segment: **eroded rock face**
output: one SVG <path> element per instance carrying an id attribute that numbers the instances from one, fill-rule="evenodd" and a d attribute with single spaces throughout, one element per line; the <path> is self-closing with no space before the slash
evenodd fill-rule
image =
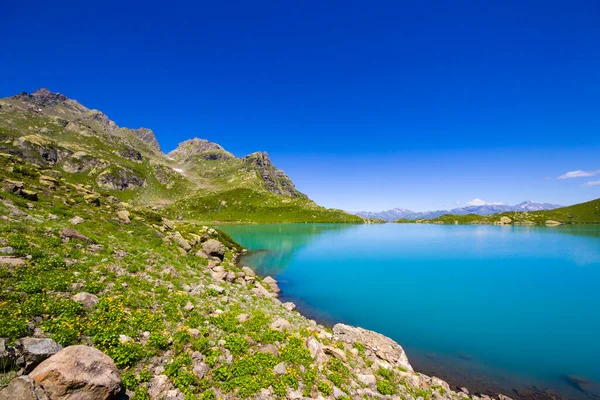
<path id="1" fill-rule="evenodd" d="M 122 190 L 131 189 L 144 186 L 145 184 L 145 180 L 135 172 L 131 170 L 123 168 L 111 168 L 104 171 L 97 177 L 96 182 L 102 188 L 114 190 Z"/>
<path id="2" fill-rule="evenodd" d="M 348 343 L 353 344 L 359 342 L 372 349 L 379 358 L 395 366 L 399 366 L 409 371 L 414 371 L 403 349 L 398 343 L 387 337 L 375 332 L 356 327 L 352 327 L 344 324 L 336 324 L 333 328 L 333 333 L 342 340 Z"/>
<path id="3" fill-rule="evenodd" d="M 115 399 L 122 390 L 121 378 L 112 359 L 95 348 L 78 345 L 65 348 L 43 362 L 30 373 L 30 377 L 38 384 L 42 386 L 51 400 L 105 400 Z"/>
<path id="4" fill-rule="evenodd" d="M 263 152 L 256 152 L 244 157 L 243 160 L 248 169 L 257 171 L 264 183 L 265 189 L 273 193 L 291 197 L 304 197 L 306 196 L 296 190 L 294 185 L 288 176 L 282 171 L 277 169 L 272 163 L 267 153 Z"/>

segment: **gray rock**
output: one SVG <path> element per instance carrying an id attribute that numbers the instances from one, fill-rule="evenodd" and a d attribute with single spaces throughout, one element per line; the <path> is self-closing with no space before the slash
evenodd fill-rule
<path id="1" fill-rule="evenodd" d="M 356 377 L 358 381 L 364 385 L 368 386 L 372 386 L 376 385 L 376 377 L 372 374 L 356 374 Z"/>
<path id="2" fill-rule="evenodd" d="M 267 344 L 260 347 L 259 347 L 258 351 L 262 353 L 269 354 L 271 354 L 277 357 L 279 354 L 278 350 L 276 346 L 272 344 Z"/>
<path id="3" fill-rule="evenodd" d="M 49 398 L 53 400 L 87 400 L 98 399 L 109 400 L 114 399 L 122 391 L 122 387 L 120 375 L 112 359 L 98 350 L 91 347 L 78 345 L 67 347 L 41 363 L 30 373 L 30 377 L 37 383 L 43 387 Z"/>
<path id="4" fill-rule="evenodd" d="M 291 326 L 290 322 L 282 318 L 280 318 L 276 320 L 269 326 L 273 329 L 278 330 L 290 330 Z"/>
<path id="5" fill-rule="evenodd" d="M 282 375 L 286 373 L 286 367 L 284 362 L 281 362 L 274 367 L 273 370 L 276 374 Z"/>
<path id="6" fill-rule="evenodd" d="M 27 337 L 21 339 L 17 347 L 24 361 L 24 366 L 27 371 L 30 371 L 42 362 L 60 351 L 63 348 L 53 340 L 48 338 L 39 338 Z"/>
<path id="7" fill-rule="evenodd" d="M 4 247 L 0 248 L 0 253 L 5 254 L 11 255 L 14 254 L 14 248 L 10 247 Z"/>
<path id="8" fill-rule="evenodd" d="M 121 210 L 117 212 L 117 216 L 120 222 L 121 222 L 124 224 L 131 224 L 130 215 L 129 211 L 125 210 Z"/>
<path id="9" fill-rule="evenodd" d="M 328 358 L 324 352 L 323 346 L 316 338 L 311 336 L 307 342 L 307 347 L 311 355 L 318 363 L 322 363 L 327 362 Z"/>
<path id="10" fill-rule="evenodd" d="M 341 397 L 346 396 L 346 393 L 341 390 L 341 389 L 336 386 L 334 386 L 333 389 L 333 397 L 337 399 Z"/>
<path id="11" fill-rule="evenodd" d="M 209 367 L 206 363 L 202 362 L 194 362 L 193 367 L 193 371 L 201 380 L 209 370 L 210 369 Z"/>
<path id="12" fill-rule="evenodd" d="M 284 308 L 285 308 L 290 311 L 292 311 L 296 309 L 296 305 L 292 302 L 286 302 L 282 304 Z"/>
<path id="13" fill-rule="evenodd" d="M 207 255 L 219 258 L 221 260 L 223 260 L 225 251 L 225 247 L 222 243 L 215 239 L 210 239 L 202 243 L 202 249 Z"/>
<path id="14" fill-rule="evenodd" d="M 75 230 L 70 228 L 62 228 L 60 231 L 60 235 L 63 240 L 67 241 L 73 239 L 79 240 L 85 242 L 91 242 L 91 240 L 82 234 Z"/>
<path id="15" fill-rule="evenodd" d="M 81 303 L 85 308 L 90 309 L 96 306 L 96 305 L 99 301 L 98 297 L 92 294 L 85 292 L 81 292 L 72 296 L 72 300 Z"/>
<path id="16" fill-rule="evenodd" d="M 211 284 L 206 288 L 214 290 L 218 293 L 221 294 L 223 294 L 225 290 L 223 287 L 217 285 Z"/>
<path id="17" fill-rule="evenodd" d="M 184 310 L 189 311 L 195 310 L 194 309 L 194 305 L 190 302 L 188 301 L 184 307 Z"/>
<path id="18" fill-rule="evenodd" d="M 69 222 L 74 226 L 75 226 L 84 222 L 86 221 L 82 218 L 78 216 L 76 216 L 69 220 Z"/>

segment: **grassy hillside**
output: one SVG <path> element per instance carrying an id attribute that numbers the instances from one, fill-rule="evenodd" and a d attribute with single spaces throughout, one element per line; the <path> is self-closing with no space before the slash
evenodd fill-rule
<path id="1" fill-rule="evenodd" d="M 486 216 L 479 216 L 474 214 L 464 215 L 457 215 L 447 214 L 440 217 L 428 220 L 424 220 L 410 221 L 413 222 L 450 224 L 494 224 L 501 223 L 501 219 L 504 218 L 505 223 L 520 224 L 556 224 L 554 223 L 567 224 L 600 223 L 600 199 L 596 199 L 591 201 L 557 209 L 531 212 L 507 212 Z M 396 221 L 406 223 L 406 220 Z"/>
<path id="2" fill-rule="evenodd" d="M 266 153 L 254 153 L 242 158 L 237 158 L 217 144 L 199 139 L 191 139 L 180 144 L 177 149 L 167 155 L 163 154 L 152 131 L 144 128 L 136 129 L 120 128 L 100 111 L 88 109 L 76 101 L 59 94 L 42 89 L 30 94 L 24 93 L 0 100 L 0 152 L 24 161 L 28 165 L 60 171 L 62 178 L 71 183 L 89 185 L 92 189 L 108 193 L 123 201 L 161 208 L 177 202 L 168 211 L 172 214 L 180 213 L 190 218 L 213 221 L 267 222 L 363 222 L 359 219 L 340 210 L 328 210 L 317 206 L 296 189 L 287 175 L 275 167 Z M 226 207 L 213 206 L 223 201 L 227 203 Z"/>
<path id="3" fill-rule="evenodd" d="M 172 218 L 177 218 L 181 217 L 187 220 L 237 222 L 262 222 L 266 223 L 279 222 L 329 222 L 358 223 L 363 221 L 361 218 L 338 210 L 326 209 L 303 197 L 281 199 L 280 196 L 247 188 L 239 188 L 215 193 L 198 194 L 176 202 L 166 208 L 165 212 Z"/>

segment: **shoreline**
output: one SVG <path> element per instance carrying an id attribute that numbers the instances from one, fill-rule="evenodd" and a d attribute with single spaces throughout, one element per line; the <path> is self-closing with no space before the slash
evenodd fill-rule
<path id="1" fill-rule="evenodd" d="M 560 393 L 551 388 L 538 388 L 532 383 L 528 385 L 523 380 L 522 385 L 514 385 L 510 382 L 517 383 L 520 379 L 516 377 L 503 377 L 504 384 L 497 382 L 496 379 L 483 373 L 476 372 L 477 368 L 456 368 L 447 369 L 445 364 L 440 364 L 437 355 L 416 354 L 409 354 L 409 360 L 416 373 L 440 379 L 448 383 L 451 389 L 458 392 L 466 388 L 470 395 L 487 396 L 494 398 L 520 400 L 586 400 L 590 398 L 583 392 L 578 392 L 578 396 L 574 397 L 570 395 Z M 287 295 L 282 289 L 274 298 L 283 303 L 292 302 L 296 306 L 295 310 L 304 318 L 330 329 L 337 324 L 346 324 L 348 321 L 343 321 L 323 311 L 309 305 L 300 298 Z M 239 255 L 235 261 L 236 265 L 240 267 L 244 266 L 250 268 L 256 272 L 256 267 L 249 264 L 242 263 L 245 257 L 253 253 L 269 251 L 261 248 L 261 250 L 248 251 Z M 473 360 L 463 359 L 472 367 Z M 268 277 L 257 273 L 262 278 Z M 409 353 L 414 351 L 404 349 Z M 573 387 L 573 392 L 577 392 Z M 476 371 L 467 371 L 471 369 Z M 388 337 L 378 332 L 383 336 Z"/>

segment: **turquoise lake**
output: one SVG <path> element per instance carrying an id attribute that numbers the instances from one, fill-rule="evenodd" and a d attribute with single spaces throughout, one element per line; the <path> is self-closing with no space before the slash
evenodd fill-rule
<path id="1" fill-rule="evenodd" d="M 269 275 L 278 279 L 282 292 L 282 300 L 293 300 L 305 315 L 327 324 L 342 322 L 374 330 L 392 338 L 404 347 L 412 364 L 419 371 L 446 379 L 453 385 L 464 386 L 476 391 L 501 391 L 509 395 L 512 389 L 533 388 L 555 390 L 566 398 L 586 398 L 584 394 L 568 383 L 564 376 L 573 375 L 600 382 L 600 227 L 591 225 L 551 227 L 482 226 L 403 224 L 362 225 L 322 224 L 282 224 L 278 225 L 225 225 L 219 227 L 252 252 L 242 260 L 264 276 Z"/>

